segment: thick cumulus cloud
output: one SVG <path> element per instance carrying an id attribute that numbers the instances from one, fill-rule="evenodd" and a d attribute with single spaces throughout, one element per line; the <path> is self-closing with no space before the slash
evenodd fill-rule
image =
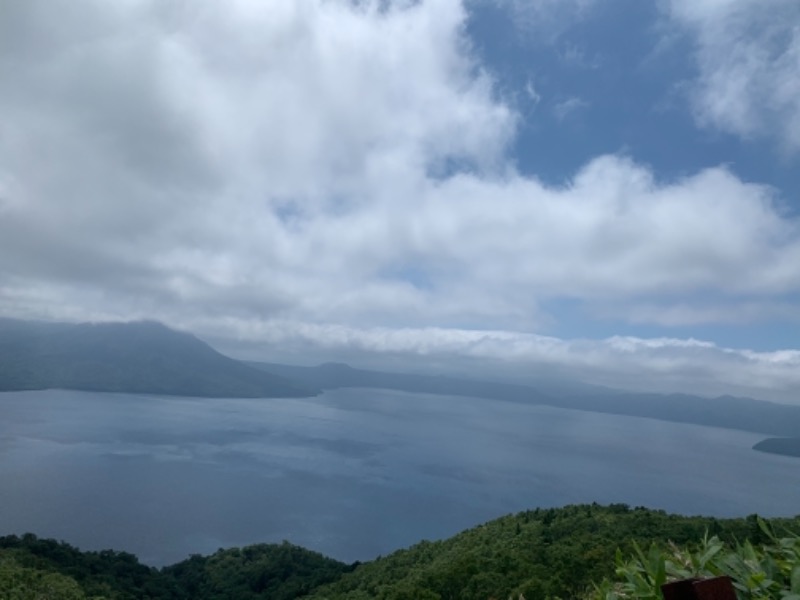
<path id="1" fill-rule="evenodd" d="M 513 114 L 491 98 L 491 82 L 470 59 L 460 30 L 465 14 L 457 1 L 410 4 L 305 1 L 279 3 L 233 2 L 221 7 L 197 7 L 181 2 L 74 3 L 4 2 L 2 20 L 4 48 L 0 62 L 0 109 L 3 115 L 0 143 L 2 270 L 5 280 L 47 277 L 49 285 L 99 282 L 103 292 L 131 287 L 177 302 L 228 294 L 228 290 L 268 288 L 266 306 L 280 300 L 284 288 L 293 303 L 292 284 L 323 268 L 330 257 L 306 255 L 319 245 L 304 235 L 304 223 L 327 214 L 349 214 L 368 203 L 381 201 L 372 190 L 385 187 L 397 192 L 420 173 L 446 171 L 451 162 L 491 170 L 513 128 Z"/>
<path id="2" fill-rule="evenodd" d="M 778 140 L 787 152 L 795 155 L 800 149 L 800 3 L 793 0 L 671 0 L 666 4 L 670 17 L 689 31 L 695 43 L 698 78 L 690 85 L 697 118 L 703 123 L 748 138 L 767 136 Z"/>
<path id="3" fill-rule="evenodd" d="M 224 330 L 250 342 L 298 343 L 339 350 L 349 347 L 395 352 L 506 358 L 525 362 L 561 359 L 586 369 L 614 366 L 597 358 L 614 344 L 585 345 L 518 333 L 538 330 L 553 320 L 540 306 L 565 298 L 619 307 L 633 319 L 645 320 L 654 300 L 681 307 L 688 297 L 710 293 L 739 297 L 751 307 L 772 306 L 800 289 L 800 233 L 797 222 L 781 212 L 781 198 L 769 187 L 743 181 L 725 167 L 704 170 L 673 181 L 661 181 L 649 168 L 621 155 L 598 156 L 561 186 L 551 187 L 517 173 L 506 156 L 519 116 L 494 93 L 492 78 L 475 60 L 465 33 L 466 9 L 459 0 L 397 1 L 298 0 L 290 2 L 232 1 L 223 6 L 171 1 L 13 0 L 0 6 L 0 312 L 12 316 L 59 319 L 156 318 L 203 334 L 224 335 Z M 661 367 L 657 356 L 641 347 L 629 365 Z M 586 11 L 591 3 L 580 1 L 573 6 Z"/>

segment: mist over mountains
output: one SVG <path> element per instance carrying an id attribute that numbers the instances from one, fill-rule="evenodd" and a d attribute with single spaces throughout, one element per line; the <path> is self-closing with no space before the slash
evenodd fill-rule
<path id="1" fill-rule="evenodd" d="M 409 392 L 488 398 L 506 401 L 539 404 L 572 409 L 633 416 L 787 436 L 795 435 L 800 429 L 800 407 L 729 396 L 710 398 L 685 394 L 663 394 L 630 392 L 597 386 L 577 385 L 568 381 L 561 386 L 549 379 L 544 390 L 537 387 L 497 381 L 485 381 L 441 376 L 419 375 L 362 370 L 339 363 L 329 363 L 314 367 L 302 367 L 268 363 L 248 363 L 258 368 L 322 389 L 353 387 L 394 389 Z"/>
<path id="2" fill-rule="evenodd" d="M 299 397 L 315 395 L 324 390 L 353 387 L 389 389 L 415 393 L 484 398 L 520 403 L 538 404 L 578 410 L 625 415 L 733 429 L 791 438 L 800 430 L 800 407 L 728 396 L 709 398 L 687 394 L 663 394 L 631 392 L 581 384 L 573 380 L 543 380 L 541 386 L 440 375 L 425 375 L 358 369 L 342 363 L 327 363 L 312 367 L 241 361 L 225 356 L 191 334 L 176 331 L 156 322 L 84 324 L 50 323 L 0 319 L 0 391 L 58 388 L 91 391 L 207 397 Z"/>

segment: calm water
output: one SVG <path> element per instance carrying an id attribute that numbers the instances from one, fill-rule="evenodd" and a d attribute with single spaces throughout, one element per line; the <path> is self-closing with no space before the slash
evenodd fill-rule
<path id="1" fill-rule="evenodd" d="M 159 565 L 229 546 L 286 539 L 346 561 L 370 559 L 424 539 L 441 538 L 506 513 L 530 508 L 582 502 L 622 502 L 689 514 L 736 516 L 754 513 L 789 516 L 800 513 L 800 460 L 754 452 L 749 447 L 764 436 L 726 430 L 485 400 L 370 390 L 339 390 L 313 399 L 265 400 L 171 398 L 55 391 L 0 394 L 0 534 L 31 532 L 67 541 L 84 549 L 112 548 L 136 553 L 144 562 Z"/>

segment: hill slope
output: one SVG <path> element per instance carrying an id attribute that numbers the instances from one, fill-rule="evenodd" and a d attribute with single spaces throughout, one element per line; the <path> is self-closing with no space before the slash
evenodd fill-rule
<path id="1" fill-rule="evenodd" d="M 0 391 L 58 388 L 92 391 L 157 394 L 210 397 L 293 397 L 314 395 L 316 390 L 305 389 L 279 376 L 261 371 L 219 353 L 192 335 L 175 331 L 155 322 L 84 324 L 47 323 L 0 319 Z"/>
<path id="2" fill-rule="evenodd" d="M 614 575 L 616 548 L 629 555 L 636 541 L 642 548 L 655 543 L 696 544 L 707 532 L 726 541 L 749 539 L 754 545 L 769 541 L 754 516 L 735 519 L 678 516 L 643 508 L 632 509 L 625 505 L 598 506 L 593 504 L 527 511 L 499 518 L 439 542 L 423 541 L 410 548 L 361 564 L 347 565 L 288 543 L 252 546 L 221 550 L 208 557 L 196 555 L 160 571 L 140 564 L 135 556 L 120 551 L 82 552 L 62 542 L 39 539 L 32 535 L 0 537 L 0 597 L 5 597 L 5 586 L 25 585 L 34 589 L 46 583 L 74 593 L 58 597 L 171 600 L 263 599 L 352 600 L 380 599 L 405 600 L 481 600 L 524 596 L 528 600 L 558 597 L 582 597 L 589 584 Z M 769 520 L 778 533 L 800 530 L 800 518 Z"/>
<path id="3" fill-rule="evenodd" d="M 706 531 L 727 541 L 749 539 L 754 543 L 766 541 L 755 517 L 728 519 L 677 516 L 643 508 L 632 509 L 624 504 L 605 506 L 593 505 L 568 506 L 558 509 L 539 509 L 507 516 L 473 528 L 441 542 L 424 542 L 362 565 L 336 582 L 322 587 L 309 596 L 309 600 L 363 600 L 370 598 L 403 600 L 422 599 L 485 600 L 489 598 L 517 598 L 521 595 L 528 600 L 559 597 L 570 598 L 583 597 L 591 583 L 613 575 L 617 547 L 626 555 L 633 552 L 633 543 L 646 548 L 653 542 L 665 545 L 669 540 L 678 544 L 693 544 L 702 539 Z M 771 519 L 778 530 L 799 531 L 800 519 Z"/>

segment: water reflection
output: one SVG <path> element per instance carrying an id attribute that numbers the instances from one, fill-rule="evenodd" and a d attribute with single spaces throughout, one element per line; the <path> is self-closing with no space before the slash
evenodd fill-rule
<path id="1" fill-rule="evenodd" d="M 800 507 L 800 487 L 794 485 L 797 461 L 751 451 L 758 434 L 477 399 L 408 394 L 379 390 L 338 390 L 313 399 L 269 400 L 217 400 L 98 394 L 57 391 L 0 394 L 0 528 L 0 533 L 26 532 L 63 539 L 86 549 L 111 547 L 136 553 L 143 561 L 158 565 L 176 561 L 194 552 L 211 552 L 221 547 L 287 539 L 346 561 L 369 559 L 422 539 L 443 537 L 511 511 L 579 502 L 623 502 L 686 513 L 791 515 Z"/>

